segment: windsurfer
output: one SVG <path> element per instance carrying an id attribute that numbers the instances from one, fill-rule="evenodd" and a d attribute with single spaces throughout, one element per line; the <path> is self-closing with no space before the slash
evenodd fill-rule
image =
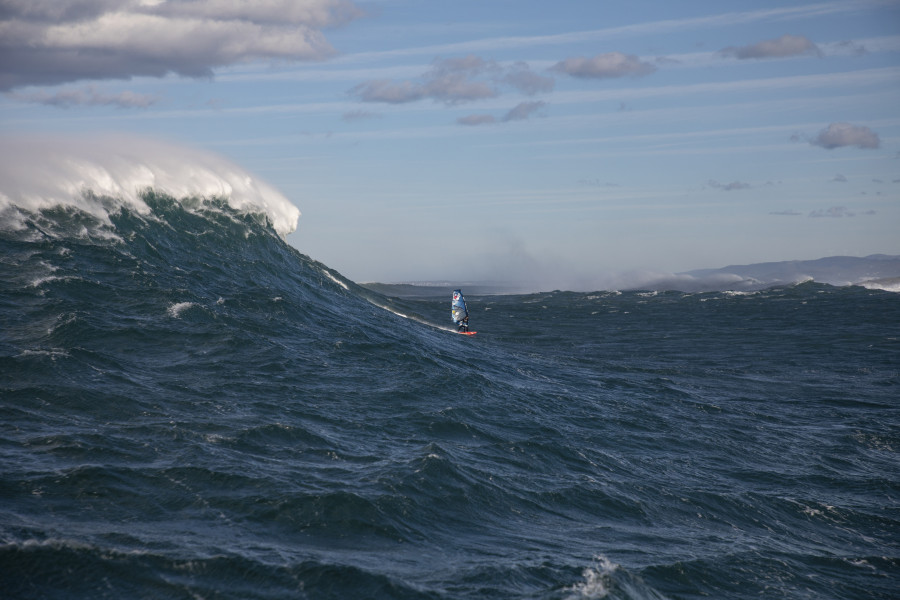
<path id="1" fill-rule="evenodd" d="M 453 321 L 458 327 L 458 332 L 468 332 L 468 313 L 464 297 L 463 296 L 461 290 L 454 290 L 451 305 L 451 317 Z"/>

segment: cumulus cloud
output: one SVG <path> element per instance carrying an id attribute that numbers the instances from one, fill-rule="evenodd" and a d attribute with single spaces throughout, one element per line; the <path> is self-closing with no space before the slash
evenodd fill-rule
<path id="1" fill-rule="evenodd" d="M 629 75 L 637 76 L 646 75 L 655 71 L 656 67 L 650 63 L 640 60 L 636 55 L 628 55 L 618 52 L 610 52 L 589 58 L 581 57 L 571 57 L 557 63 L 551 69 L 574 77 L 596 79 L 623 77 Z"/>
<path id="2" fill-rule="evenodd" d="M 484 60 L 476 55 L 469 55 L 464 57 L 434 60 L 432 69 L 427 75 L 423 88 L 426 96 L 452 104 L 467 101 L 493 97 L 497 95 L 497 91 L 485 81 L 479 78 L 482 74 L 493 71 L 499 67 L 493 62 Z"/>
<path id="3" fill-rule="evenodd" d="M 868 127 L 855 125 L 847 123 L 832 123 L 818 134 L 810 143 L 829 150 L 841 147 L 852 146 L 864 149 L 876 149 L 880 147 L 880 137 Z"/>
<path id="4" fill-rule="evenodd" d="M 232 0 L 187 0 L 180 2 L 162 2 L 141 0 L 139 4 L 157 5 L 158 13 L 178 18 L 190 17 L 205 19 L 243 20 L 257 23 L 272 24 L 286 23 L 317 28 L 333 27 L 345 24 L 363 15 L 363 11 L 349 0 L 307 0 L 300 2 L 293 0 L 254 0 L 250 2 L 236 2 Z"/>
<path id="5" fill-rule="evenodd" d="M 460 58 L 435 60 L 431 70 L 426 73 L 420 81 L 409 81 L 371 80 L 358 85 L 348 92 L 365 102 L 377 102 L 397 104 L 412 102 L 427 98 L 452 104 L 497 96 L 498 92 L 488 82 L 476 78 L 485 72 L 496 68 L 495 64 L 473 55 Z"/>
<path id="6" fill-rule="evenodd" d="M 533 95 L 552 91 L 555 85 L 555 81 L 552 77 L 548 77 L 532 72 L 526 62 L 517 62 L 502 79 L 502 82 L 511 86 L 528 95 Z"/>
<path id="7" fill-rule="evenodd" d="M 46 92 L 20 93 L 10 93 L 10 97 L 20 101 L 48 105 L 63 108 L 68 108 L 74 106 L 112 106 L 120 108 L 146 108 L 154 104 L 159 100 L 156 96 L 137 94 L 129 91 L 125 91 L 118 94 L 105 94 L 97 91 L 92 85 L 85 89 L 62 90 L 52 94 Z"/>
<path id="8" fill-rule="evenodd" d="M 424 86 L 424 95 L 451 104 L 493 97 L 498 95 L 498 91 L 486 82 L 470 80 L 465 73 L 447 73 L 433 79 Z"/>
<path id="9" fill-rule="evenodd" d="M 308 0 L 301 3 L 290 0 L 257 0 L 253 2 L 234 2 L 230 0 L 186 0 L 175 2 L 138 0 L 3 0 L 0 10 L 0 92 L 30 85 L 53 85 L 85 79 L 125 79 L 135 76 L 161 76 L 171 73 L 187 76 L 210 76 L 214 68 L 248 60 L 271 58 L 294 60 L 323 59 L 335 52 L 319 29 L 336 26 L 362 16 L 362 11 L 349 0 Z"/>
<path id="10" fill-rule="evenodd" d="M 807 54 L 821 55 L 819 48 L 810 40 L 804 36 L 785 34 L 779 38 L 739 47 L 728 47 L 721 50 L 720 54 L 733 56 L 739 59 L 754 59 L 777 58 Z"/>

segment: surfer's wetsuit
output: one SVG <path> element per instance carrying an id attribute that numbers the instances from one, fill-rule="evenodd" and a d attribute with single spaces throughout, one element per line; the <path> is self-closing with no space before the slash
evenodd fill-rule
<path id="1" fill-rule="evenodd" d="M 468 316 L 467 316 L 462 319 L 462 320 L 458 322 L 458 331 L 463 332 L 463 331 L 467 332 L 468 330 Z"/>

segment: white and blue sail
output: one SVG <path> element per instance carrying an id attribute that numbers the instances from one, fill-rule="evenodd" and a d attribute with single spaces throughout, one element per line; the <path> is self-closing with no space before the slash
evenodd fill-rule
<path id="1" fill-rule="evenodd" d="M 460 289 L 458 289 L 453 291 L 451 306 L 451 317 L 454 323 L 458 325 L 462 321 L 468 316 L 468 313 L 465 299 Z"/>

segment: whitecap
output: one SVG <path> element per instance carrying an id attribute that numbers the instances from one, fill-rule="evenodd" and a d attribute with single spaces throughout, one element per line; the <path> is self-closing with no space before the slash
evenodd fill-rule
<path id="1" fill-rule="evenodd" d="M 65 358 L 69 357 L 69 354 L 66 350 L 57 348 L 51 348 L 44 350 L 23 350 L 19 356 L 21 357 L 34 356 L 44 356 L 48 357 L 52 360 L 55 360 L 60 357 Z"/>
<path id="2" fill-rule="evenodd" d="M 69 137 L 32 135 L 28 136 L 8 136 L 0 141 L 0 154 L 5 158 L 0 164 L 0 212 L 5 229 L 22 229 L 25 224 L 15 207 L 31 213 L 59 206 L 75 208 L 91 215 L 108 227 L 112 226 L 109 216 L 124 207 L 145 216 L 152 212 L 140 195 L 149 188 L 179 199 L 198 198 L 224 198 L 230 207 L 240 212 L 265 215 L 275 231 L 283 237 L 296 230 L 300 215 L 300 210 L 274 188 L 226 159 L 212 153 L 143 137 L 119 135 L 95 136 L 88 140 Z"/>
<path id="3" fill-rule="evenodd" d="M 857 284 L 867 289 L 874 290 L 879 290 L 897 293 L 900 292 L 900 277 L 893 278 L 887 278 L 865 281 Z"/>
<path id="4" fill-rule="evenodd" d="M 595 558 L 594 565 L 585 569 L 582 573 L 584 579 L 565 590 L 572 593 L 567 600 L 596 599 L 605 598 L 608 594 L 610 590 L 610 576 L 620 567 L 603 556 L 599 556 Z"/>
<path id="5" fill-rule="evenodd" d="M 167 312 L 171 317 L 176 318 L 180 318 L 181 313 L 196 304 L 192 302 L 180 302 L 172 305 L 168 308 Z"/>

